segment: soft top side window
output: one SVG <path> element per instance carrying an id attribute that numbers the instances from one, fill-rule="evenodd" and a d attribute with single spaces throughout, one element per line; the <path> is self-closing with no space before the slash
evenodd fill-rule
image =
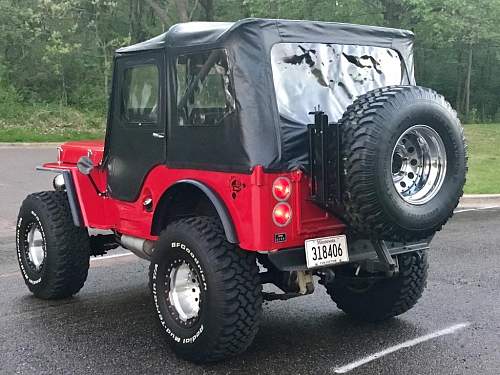
<path id="1" fill-rule="evenodd" d="M 124 71 L 122 87 L 122 103 L 121 114 L 126 123 L 139 125 L 148 124 L 156 124 L 158 120 L 159 90 L 159 71 L 156 64 L 145 64 L 128 68 Z"/>
<path id="2" fill-rule="evenodd" d="M 225 123 L 227 118 L 235 111 L 234 93 L 226 51 L 219 49 L 207 51 L 207 52 L 178 56 L 176 63 L 177 93 L 177 103 L 178 125 L 183 126 L 216 126 Z"/>

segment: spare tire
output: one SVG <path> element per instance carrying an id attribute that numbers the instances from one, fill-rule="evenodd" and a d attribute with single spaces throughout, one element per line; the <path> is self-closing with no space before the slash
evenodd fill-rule
<path id="1" fill-rule="evenodd" d="M 426 238 L 440 229 L 452 215 L 463 193 L 467 166 L 466 148 L 462 127 L 456 113 L 445 99 L 433 90 L 416 86 L 393 86 L 377 89 L 359 97 L 346 111 L 340 121 L 342 140 L 341 150 L 343 175 L 342 181 L 344 220 L 356 235 L 367 238 L 400 241 L 411 241 Z"/>

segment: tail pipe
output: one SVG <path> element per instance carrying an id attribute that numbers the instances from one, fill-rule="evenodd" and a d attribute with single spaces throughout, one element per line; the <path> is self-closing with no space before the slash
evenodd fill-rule
<path id="1" fill-rule="evenodd" d="M 155 241 L 148 240 L 136 237 L 125 235 L 121 235 L 119 238 L 120 245 L 126 249 L 132 252 L 139 257 L 143 259 L 150 260 L 153 252 L 154 251 Z"/>

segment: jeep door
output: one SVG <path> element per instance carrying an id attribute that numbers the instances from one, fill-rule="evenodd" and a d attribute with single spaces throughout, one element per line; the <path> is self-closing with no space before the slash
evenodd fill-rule
<path id="1" fill-rule="evenodd" d="M 126 201 L 135 201 L 138 196 L 143 182 L 148 172 L 155 166 L 163 162 L 166 156 L 166 142 L 165 138 L 166 118 L 166 91 L 165 57 L 162 50 L 119 55 L 115 61 L 113 89 L 106 142 L 106 154 L 105 159 L 108 176 L 108 187 L 111 197 Z"/>

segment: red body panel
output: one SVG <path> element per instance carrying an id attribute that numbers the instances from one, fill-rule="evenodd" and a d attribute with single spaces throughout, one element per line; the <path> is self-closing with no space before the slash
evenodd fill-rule
<path id="1" fill-rule="evenodd" d="M 74 141 L 63 144 L 58 148 L 59 152 L 59 161 L 70 164 L 76 164 L 81 156 L 85 155 L 89 156 L 96 165 L 100 164 L 102 160 L 104 151 L 104 141 Z"/>
<path id="2" fill-rule="evenodd" d="M 95 164 L 99 166 L 103 153 L 103 142 L 70 142 L 60 146 L 60 158 L 58 162 L 45 164 L 45 167 L 67 169 L 72 171 L 85 225 L 92 228 L 116 230 L 121 233 L 148 239 L 157 239 L 151 233 L 151 226 L 156 205 L 167 189 L 180 180 L 191 179 L 203 183 L 219 195 L 226 206 L 235 227 L 241 248 L 254 251 L 265 251 L 304 246 L 305 239 L 342 234 L 345 229 L 344 224 L 327 212 L 315 205 L 309 198 L 309 179 L 300 171 L 285 173 L 265 173 L 261 167 L 256 167 L 251 174 L 228 173 L 200 170 L 171 169 L 163 165 L 156 166 L 148 174 L 142 186 L 140 195 L 136 202 L 125 202 L 107 197 L 98 197 L 87 176 L 81 174 L 75 166 L 79 157 L 90 154 Z M 272 211 L 277 202 L 272 193 L 272 185 L 277 176 L 287 176 L 292 182 L 292 193 L 288 201 L 292 208 L 292 220 L 286 227 L 279 227 L 272 221 Z M 95 168 L 91 175 L 103 191 L 106 186 L 106 171 L 101 168 Z M 154 204 L 154 211 L 146 212 L 142 203 L 146 197 L 152 197 Z M 285 234 L 286 240 L 280 243 L 275 242 L 275 234 Z"/>

